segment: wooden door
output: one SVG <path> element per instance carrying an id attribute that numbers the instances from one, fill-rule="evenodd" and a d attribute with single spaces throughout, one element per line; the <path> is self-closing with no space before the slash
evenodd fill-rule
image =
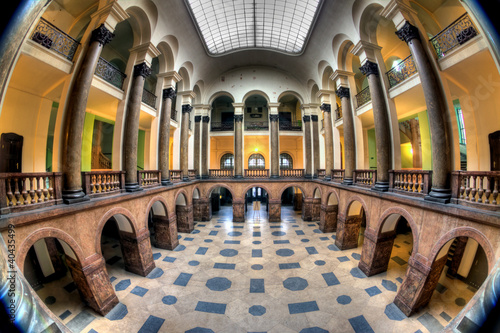
<path id="1" fill-rule="evenodd" d="M 490 154 L 491 167 L 490 171 L 500 171 L 500 131 L 496 131 L 496 132 L 489 134 Z"/>
<path id="2" fill-rule="evenodd" d="M 22 157 L 23 137 L 14 133 L 2 133 L 0 139 L 0 172 L 22 172 Z"/>

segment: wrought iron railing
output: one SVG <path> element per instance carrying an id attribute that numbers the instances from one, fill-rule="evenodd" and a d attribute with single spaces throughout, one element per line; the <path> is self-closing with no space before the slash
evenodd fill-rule
<path id="1" fill-rule="evenodd" d="M 171 109 L 171 119 L 175 121 L 176 123 L 177 121 L 177 112 L 178 114 L 177 110 L 173 109 Z"/>
<path id="2" fill-rule="evenodd" d="M 343 106 L 340 106 L 335 109 L 336 121 L 337 121 L 343 118 L 342 107 Z"/>
<path id="3" fill-rule="evenodd" d="M 117 194 L 125 191 L 124 187 L 125 183 L 125 171 L 93 171 L 89 172 L 82 172 L 82 186 L 86 194 L 90 197 L 97 197 L 101 196 Z"/>
<path id="4" fill-rule="evenodd" d="M 149 91 L 144 88 L 143 91 L 142 98 L 142 102 L 151 107 L 155 109 L 156 109 L 156 104 L 157 96 L 153 93 Z"/>
<path id="5" fill-rule="evenodd" d="M 500 183 L 500 171 L 454 171 L 452 174 L 452 197 L 458 204 L 462 204 L 493 210 L 500 210 L 500 199 L 499 195 Z"/>
<path id="6" fill-rule="evenodd" d="M 432 171 L 428 170 L 389 170 L 389 191 L 396 192 L 416 196 L 423 196 L 427 195 L 430 191 L 432 182 Z"/>
<path id="7" fill-rule="evenodd" d="M 234 174 L 234 170 L 232 169 L 209 169 L 209 177 L 212 178 L 233 178 Z"/>
<path id="8" fill-rule="evenodd" d="M 269 178 L 269 169 L 245 169 L 245 178 Z"/>
<path id="9" fill-rule="evenodd" d="M 281 169 L 280 172 L 280 177 L 285 178 L 303 178 L 305 170 L 303 169 Z"/>
<path id="10" fill-rule="evenodd" d="M 412 56 L 410 55 L 386 73 L 389 81 L 389 84 L 391 88 L 402 82 L 417 72 L 417 68 L 414 61 Z"/>
<path id="11" fill-rule="evenodd" d="M 357 107 L 360 107 L 367 103 L 371 101 L 371 96 L 369 86 L 368 86 L 365 88 L 360 92 L 356 95 Z"/>
<path id="12" fill-rule="evenodd" d="M 41 18 L 36 27 L 31 37 L 31 39 L 39 44 L 56 52 L 62 55 L 69 60 L 72 61 L 79 45 L 79 42 L 74 39 L 47 21 L 45 19 Z"/>
<path id="13" fill-rule="evenodd" d="M 216 122 L 212 121 L 211 124 L 211 131 L 234 131 L 234 122 Z"/>
<path id="14" fill-rule="evenodd" d="M 447 27 L 437 34 L 437 35 L 430 39 L 430 41 L 434 48 L 438 58 L 442 58 L 450 51 L 456 47 L 463 44 L 480 33 L 469 16 L 465 13 Z"/>
<path id="15" fill-rule="evenodd" d="M 95 71 L 95 75 L 99 77 L 120 89 L 123 89 L 123 84 L 127 74 L 122 73 L 119 69 L 104 59 L 103 58 L 99 58 Z"/>
<path id="16" fill-rule="evenodd" d="M 246 123 L 245 128 L 246 126 L 246 130 L 250 131 L 254 131 L 269 130 L 269 123 L 266 121 L 262 121 L 264 122 L 250 122 Z"/>
<path id="17" fill-rule="evenodd" d="M 302 121 L 298 120 L 300 121 L 279 121 L 279 130 L 282 131 L 302 131 Z"/>

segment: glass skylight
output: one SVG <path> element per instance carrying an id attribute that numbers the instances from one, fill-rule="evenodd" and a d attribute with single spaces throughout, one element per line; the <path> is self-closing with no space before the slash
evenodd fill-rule
<path id="1" fill-rule="evenodd" d="M 210 1 L 204 0 L 185 0 L 198 27 L 199 32 L 206 45 L 208 52 L 213 55 L 218 55 L 240 49 L 256 48 L 277 50 L 292 54 L 301 54 L 310 33 L 322 0 L 214 0 Z"/>

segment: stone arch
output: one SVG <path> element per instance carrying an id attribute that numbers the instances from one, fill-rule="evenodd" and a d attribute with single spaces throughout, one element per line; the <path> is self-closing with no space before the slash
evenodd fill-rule
<path id="1" fill-rule="evenodd" d="M 169 71 L 173 71 L 175 66 L 175 58 L 171 47 L 166 41 L 162 41 L 158 44 L 157 48 L 160 52 L 160 56 L 158 57 L 159 61 L 160 69 L 160 73 L 169 72 Z"/>
<path id="2" fill-rule="evenodd" d="M 191 90 L 191 79 L 193 68 L 192 64 L 189 62 L 185 62 L 178 71 L 179 75 L 183 78 L 179 81 L 182 86 L 182 90 L 179 88 L 180 91 L 187 91 Z"/>
<path id="3" fill-rule="evenodd" d="M 321 89 L 326 90 L 334 90 L 336 89 L 331 89 L 331 84 L 333 84 L 333 83 L 330 78 L 331 76 L 334 72 L 331 66 L 327 66 L 323 71 L 321 76 L 322 80 L 322 84 Z"/>
<path id="4" fill-rule="evenodd" d="M 266 185 L 260 184 L 251 184 L 244 188 L 243 192 L 242 190 L 243 199 L 248 191 L 252 188 L 257 187 L 263 188 L 266 192 L 268 195 L 268 200 L 270 200 L 275 196 L 272 196 L 272 192 L 270 190 Z"/>
<path id="5" fill-rule="evenodd" d="M 194 94 L 196 95 L 194 99 L 193 104 L 202 104 L 203 98 L 204 85 L 204 81 L 202 80 L 198 80 L 195 85 L 193 89 Z"/>
<path id="6" fill-rule="evenodd" d="M 230 93 L 226 91 L 220 91 L 215 93 L 209 98 L 208 103 L 209 105 L 213 105 L 212 104 L 217 98 L 222 96 L 226 96 L 232 99 L 233 102 L 235 102 L 235 100 L 234 96 Z"/>
<path id="7" fill-rule="evenodd" d="M 192 194 L 193 199 L 200 199 L 201 197 L 201 193 L 198 187 L 196 187 L 198 186 L 194 187 L 193 192 L 193 196 Z"/>
<path id="8" fill-rule="evenodd" d="M 105 225 L 111 217 L 119 217 L 119 219 L 116 219 L 117 224 L 120 231 L 128 232 L 137 236 L 138 231 L 143 228 L 138 228 L 134 217 L 131 212 L 124 208 L 119 207 L 115 207 L 105 213 L 98 223 L 95 234 L 95 245 L 96 253 L 102 253 L 101 247 L 101 243 L 102 231 Z"/>
<path id="9" fill-rule="evenodd" d="M 149 213 L 149 212 L 152 208 L 155 215 L 167 216 L 168 218 L 168 213 L 169 211 L 167 202 L 164 197 L 158 196 L 154 196 L 149 202 L 147 206 L 146 212 Z M 148 217 L 146 215 L 146 226 L 147 224 L 147 219 Z"/>
<path id="10" fill-rule="evenodd" d="M 192 203 L 191 197 L 190 197 L 185 189 L 180 189 L 180 190 L 176 192 L 174 199 L 174 204 L 176 203 L 178 198 L 180 194 L 183 194 L 185 198 L 186 202 L 186 205 L 191 205 Z"/>
<path id="11" fill-rule="evenodd" d="M 350 51 L 354 46 L 353 42 L 348 39 L 346 39 L 341 42 L 338 49 L 337 64 L 337 65 L 339 69 L 347 71 L 352 71 L 352 64 L 354 55 Z"/>
<path id="12" fill-rule="evenodd" d="M 314 84 L 311 88 L 311 94 L 310 99 L 311 97 L 311 103 L 318 103 L 320 102 L 317 96 L 318 92 L 319 92 L 319 88 L 317 84 L 315 82 Z"/>
<path id="13" fill-rule="evenodd" d="M 389 216 L 396 214 L 404 217 L 409 224 L 412 231 L 413 243 L 413 252 L 417 253 L 418 248 L 419 236 L 419 227 L 414 220 L 410 213 L 406 210 L 402 208 L 398 207 L 391 207 L 383 212 L 378 221 L 376 225 L 372 227 L 375 231 L 377 236 L 385 232 L 393 230 L 397 224 L 396 220 L 394 224 L 391 229 L 387 229 L 386 223 Z"/>
<path id="14" fill-rule="evenodd" d="M 330 198 L 334 198 L 336 202 L 337 203 L 331 203 L 337 205 L 338 205 L 340 201 L 339 199 L 339 195 L 337 190 L 334 189 L 327 192 L 326 192 L 324 196 L 322 196 L 323 204 L 326 205 L 331 205 L 330 200 Z"/>
<path id="15" fill-rule="evenodd" d="M 302 106 L 304 104 L 304 100 L 302 96 L 298 93 L 292 90 L 287 90 L 283 92 L 282 92 L 279 96 L 277 100 L 279 102 L 281 98 L 287 95 L 292 95 L 298 99 Z"/>
<path id="16" fill-rule="evenodd" d="M 176 220 L 176 224 L 178 232 L 189 233 L 194 230 L 194 220 L 192 198 L 188 194 L 185 189 L 181 189 L 176 193 L 174 201 Z"/>
<path id="17" fill-rule="evenodd" d="M 315 187 L 312 193 L 312 198 L 322 198 L 322 191 L 320 186 L 316 186 L 318 187 Z M 319 196 L 316 196 L 318 193 L 319 192 Z M 317 190 L 318 192 L 316 192 Z"/>
<path id="18" fill-rule="evenodd" d="M 244 95 L 242 100 L 241 103 L 245 103 L 245 102 L 249 97 L 253 95 L 257 95 L 261 96 L 265 98 L 268 104 L 270 103 L 270 99 L 268 95 L 264 92 L 260 90 L 253 90 L 248 92 Z"/>
<path id="19" fill-rule="evenodd" d="M 307 198 L 306 192 L 303 186 L 295 183 L 288 183 L 279 189 L 277 195 L 278 193 L 277 198 L 281 199 L 283 192 L 290 187 L 296 187 L 300 189 L 303 195 L 303 196 Z"/>
<path id="20" fill-rule="evenodd" d="M 233 198 L 233 201 L 236 197 L 234 191 L 232 190 L 230 186 L 223 184 L 214 184 L 216 185 L 212 185 L 207 191 L 206 194 L 206 198 L 209 199 L 214 189 L 221 187 L 227 189 L 231 194 Z"/>
<path id="21" fill-rule="evenodd" d="M 81 248 L 77 242 L 68 234 L 66 232 L 59 229 L 46 227 L 37 230 L 24 239 L 18 249 L 16 258 L 16 262 L 22 274 L 24 271 L 24 264 L 27 254 L 29 250 L 38 240 L 46 238 L 55 238 L 67 244 L 71 249 L 76 257 L 75 259 L 79 261 L 83 268 L 85 265 L 85 260 L 86 258 Z"/>
<path id="22" fill-rule="evenodd" d="M 152 31 L 154 31 L 154 26 L 156 26 L 158 15 L 156 7 L 152 2 L 148 1 L 148 4 L 141 4 L 141 7 L 135 6 L 128 7 L 126 11 L 130 16 L 129 21 L 135 36 L 135 46 L 150 42 L 151 41 Z"/>
<path id="23" fill-rule="evenodd" d="M 335 232 L 337 229 L 338 209 L 339 205 L 339 198 L 337 190 L 333 189 L 325 193 L 325 195 L 321 197 L 321 201 L 320 207 L 321 209 L 320 214 L 320 218 L 319 229 L 323 232 Z"/>
<path id="24" fill-rule="evenodd" d="M 365 0 L 356 0 L 353 6 L 353 13 L 354 23 L 359 34 L 361 40 L 369 41 L 376 44 L 376 39 L 377 27 L 381 18 L 380 11 L 383 10 L 383 5 L 376 3 L 369 3 Z"/>
<path id="25" fill-rule="evenodd" d="M 172 250 L 178 245 L 177 230 L 175 217 L 169 216 L 169 213 L 167 201 L 162 196 L 155 196 L 150 201 L 147 207 L 146 224 L 150 233 L 151 244 L 158 248 Z"/>
<path id="26" fill-rule="evenodd" d="M 345 217 L 349 216 L 349 210 L 352 203 L 356 201 L 360 203 L 361 205 L 361 209 L 362 207 L 365 212 L 369 212 L 366 202 L 360 197 L 356 195 L 354 195 L 347 200 L 345 208 L 343 212 Z M 367 220 L 367 227 L 369 224 L 369 219 L 368 221 L 369 216 L 368 215 L 366 216 Z"/>

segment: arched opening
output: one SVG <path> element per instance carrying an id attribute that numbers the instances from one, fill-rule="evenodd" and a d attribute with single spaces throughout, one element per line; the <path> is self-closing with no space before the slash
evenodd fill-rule
<path id="1" fill-rule="evenodd" d="M 194 229 L 193 205 L 188 202 L 187 198 L 184 193 L 179 193 L 176 199 L 175 205 L 176 209 L 177 227 L 178 232 L 185 233 L 191 233 Z"/>
<path id="2" fill-rule="evenodd" d="M 325 205 L 321 205 L 320 212 L 320 218 L 319 229 L 324 233 L 328 233 L 337 231 L 337 225 L 338 203 L 338 199 L 336 193 L 330 193 L 327 198 Z"/>
<path id="3" fill-rule="evenodd" d="M 229 96 L 223 95 L 218 97 L 212 102 L 211 121 L 211 131 L 217 132 L 224 131 L 234 131 L 234 112 L 233 99 Z"/>
<path id="4" fill-rule="evenodd" d="M 221 220 L 232 221 L 233 215 L 233 207 L 232 209 L 233 201 L 233 197 L 231 193 L 227 188 L 219 186 L 212 189 L 209 195 L 210 201 L 210 207 L 212 214 L 212 219 L 215 214 L 215 217 Z"/>
<path id="5" fill-rule="evenodd" d="M 160 201 L 156 201 L 151 207 L 148 214 L 148 227 L 150 234 L 150 239 L 152 246 L 162 249 L 172 250 L 176 248 L 179 243 L 177 232 L 177 226 L 175 221 L 170 221 L 166 206 Z"/>
<path id="6" fill-rule="evenodd" d="M 253 220 L 258 218 L 260 220 L 268 218 L 269 206 L 268 193 L 264 188 L 260 187 L 253 187 L 248 190 L 245 196 L 245 210 L 246 220 Z M 254 202 L 259 202 L 260 204 L 254 206 Z M 254 208 L 259 208 L 259 211 L 254 211 Z"/>
<path id="7" fill-rule="evenodd" d="M 286 170 L 293 169 L 293 160 L 291 155 L 287 153 L 281 153 L 280 156 L 280 169 L 282 170 Z"/>
<path id="8" fill-rule="evenodd" d="M 352 201 L 349 205 L 346 212 L 345 219 L 339 219 L 337 222 L 337 231 L 335 245 L 341 250 L 353 249 L 363 245 L 364 233 L 366 226 L 366 214 L 362 204 L 358 201 Z"/>
<path id="9" fill-rule="evenodd" d="M 250 156 L 248 160 L 248 169 L 251 170 L 256 170 L 265 169 L 265 159 L 263 155 L 259 153 L 255 153 L 251 155 Z"/>
<path id="10" fill-rule="evenodd" d="M 223 155 L 220 160 L 220 169 L 229 170 L 233 170 L 234 168 L 234 154 L 230 153 L 227 153 Z"/>
<path id="11" fill-rule="evenodd" d="M 294 186 L 290 186 L 283 191 L 281 195 L 281 220 L 285 221 L 288 219 L 294 219 L 299 218 L 303 208 L 303 204 L 304 196 L 302 190 L 298 187 Z"/>

